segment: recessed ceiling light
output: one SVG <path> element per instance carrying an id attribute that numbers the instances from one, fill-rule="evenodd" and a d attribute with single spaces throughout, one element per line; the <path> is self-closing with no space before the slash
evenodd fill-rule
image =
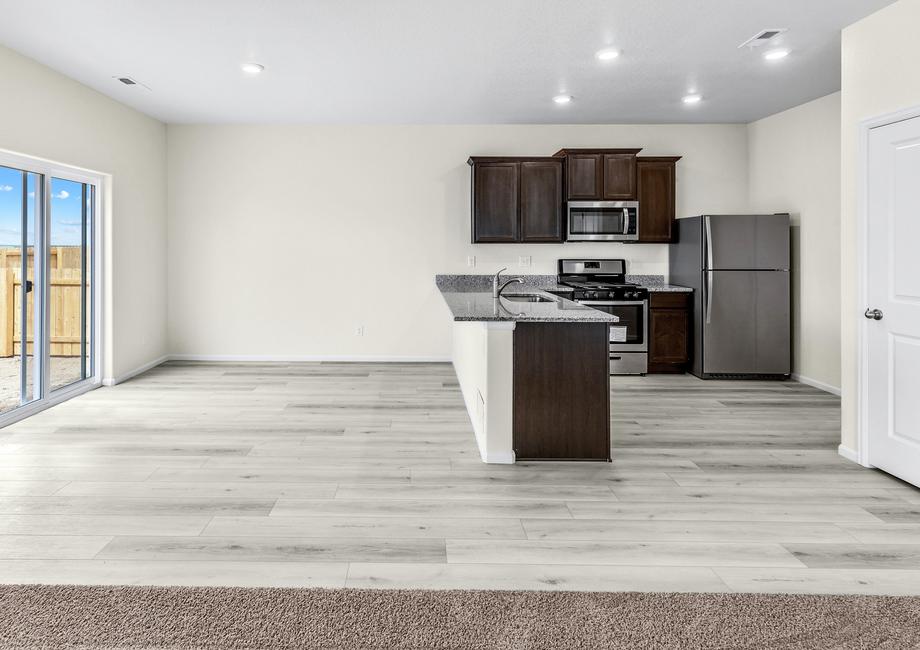
<path id="1" fill-rule="evenodd" d="M 605 48 L 596 52 L 596 58 L 601 61 L 608 61 L 616 59 L 620 55 L 619 51 L 613 48 Z"/>
<path id="2" fill-rule="evenodd" d="M 772 61 L 782 59 L 789 55 L 789 50 L 785 49 L 775 49 L 764 53 L 764 59 Z"/>
<path id="3" fill-rule="evenodd" d="M 553 101 L 557 104 L 563 105 L 571 102 L 573 98 L 569 95 L 561 94 L 553 97 Z"/>
<path id="4" fill-rule="evenodd" d="M 240 67 L 243 72 L 250 75 L 256 75 L 260 73 L 264 70 L 264 66 L 260 64 L 256 63 L 248 62 L 250 63 L 243 63 Z"/>
<path id="5" fill-rule="evenodd" d="M 699 94 L 688 94 L 682 98 L 683 103 L 689 105 L 696 104 L 700 102 L 702 98 Z"/>

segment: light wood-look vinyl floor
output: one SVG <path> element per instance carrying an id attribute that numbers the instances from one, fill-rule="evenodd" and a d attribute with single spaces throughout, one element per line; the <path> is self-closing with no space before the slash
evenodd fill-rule
<path id="1" fill-rule="evenodd" d="M 198 585 L 698 591 L 920 593 L 920 491 L 880 472 L 864 469 L 839 457 L 839 399 L 799 383 L 701 381 L 687 375 L 612 379 L 613 464 L 525 463 L 506 467 L 481 464 L 453 371 L 449 364 L 235 364 L 169 363 L 117 387 L 96 390 L 0 431 L 0 582 Z"/>

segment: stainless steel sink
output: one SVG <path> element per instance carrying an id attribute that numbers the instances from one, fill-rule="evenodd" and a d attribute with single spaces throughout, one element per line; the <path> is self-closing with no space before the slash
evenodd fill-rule
<path id="1" fill-rule="evenodd" d="M 553 298 L 538 294 L 505 294 L 500 297 L 513 302 L 527 302 L 531 303 L 550 302 L 556 302 Z"/>

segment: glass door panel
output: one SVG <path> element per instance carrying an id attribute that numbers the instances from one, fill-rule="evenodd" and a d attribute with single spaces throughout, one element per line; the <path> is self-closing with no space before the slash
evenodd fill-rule
<path id="1" fill-rule="evenodd" d="M 90 377 L 92 373 L 91 341 L 92 335 L 91 272 L 92 264 L 91 255 L 94 190 L 93 185 L 52 177 L 50 191 L 51 195 L 48 225 L 48 274 L 49 378 L 49 388 L 53 391 Z"/>
<path id="2" fill-rule="evenodd" d="M 0 166 L 0 415 L 40 397 L 40 385 L 37 381 L 34 352 L 35 313 L 33 308 L 35 268 L 35 231 L 36 215 L 41 214 L 42 175 L 8 167 Z"/>
<path id="3" fill-rule="evenodd" d="M 20 356 L 23 368 L 22 379 L 23 405 L 41 397 L 41 378 L 37 368 L 36 355 L 41 353 L 41 346 L 35 347 L 35 334 L 39 326 L 39 310 L 35 308 L 36 290 L 36 265 L 40 260 L 36 255 L 35 241 L 37 220 L 42 213 L 42 200 L 43 176 L 33 173 L 26 173 L 26 195 L 27 201 L 25 227 L 25 247 L 27 254 L 22 261 L 20 276 L 25 277 L 25 282 L 18 287 L 20 291 L 19 297 L 22 303 L 19 312 L 20 318 Z"/>

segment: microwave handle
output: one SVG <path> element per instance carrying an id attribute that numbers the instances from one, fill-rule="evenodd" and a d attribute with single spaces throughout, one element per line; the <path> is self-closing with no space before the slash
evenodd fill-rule
<path id="1" fill-rule="evenodd" d="M 622 208 L 623 214 L 623 230 L 622 235 L 624 236 L 628 235 L 629 227 L 629 210 L 626 206 Z"/>

